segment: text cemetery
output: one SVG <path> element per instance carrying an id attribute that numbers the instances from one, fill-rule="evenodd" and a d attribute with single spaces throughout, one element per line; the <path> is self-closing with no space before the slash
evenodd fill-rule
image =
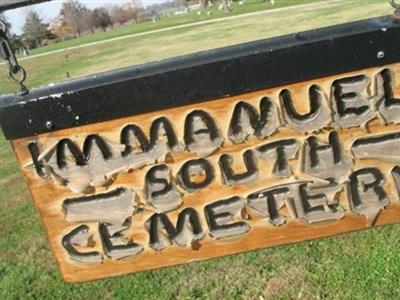
<path id="1" fill-rule="evenodd" d="M 273 230 L 286 226 L 292 219 L 307 224 L 337 222 L 348 217 L 347 211 L 365 217 L 366 226 L 374 225 L 381 212 L 392 202 L 397 202 L 400 189 L 400 131 L 397 125 L 400 121 L 400 99 L 395 98 L 395 70 L 387 68 L 376 72 L 336 78 L 328 85 L 308 84 L 309 95 L 300 101 L 290 88 L 276 89 L 276 93 L 262 95 L 252 102 L 245 97 L 228 106 L 224 99 L 218 100 L 220 109 L 208 109 L 207 103 L 203 108 L 186 108 L 183 125 L 177 123 L 173 109 L 155 118 L 151 114 L 149 126 L 129 121 L 105 136 L 96 132 L 55 139 L 51 145 L 32 141 L 27 145 L 31 158 L 25 170 L 34 170 L 41 181 L 54 182 L 61 188 L 69 191 L 61 201 L 59 209 L 67 223 L 58 241 L 69 258 L 79 264 L 99 264 L 107 260 L 129 259 L 150 251 L 159 251 L 172 247 L 185 247 L 194 252 L 202 248 L 202 240 L 209 239 L 224 242 L 239 241 L 255 228 L 266 226 Z M 382 130 L 368 132 L 370 121 Z M 307 112 L 297 108 L 297 102 L 306 103 Z"/>

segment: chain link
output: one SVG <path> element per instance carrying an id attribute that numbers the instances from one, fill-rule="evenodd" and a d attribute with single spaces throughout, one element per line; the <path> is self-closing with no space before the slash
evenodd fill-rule
<path id="1" fill-rule="evenodd" d="M 16 83 L 19 87 L 17 91 L 17 95 L 24 95 L 30 92 L 29 91 L 28 88 L 23 84 L 26 79 L 26 72 L 24 68 L 20 66 L 13 50 L 10 42 L 8 38 L 8 30 L 7 26 L 4 22 L 0 21 L 0 57 L 7 61 L 8 69 L 8 73 L 10 80 Z"/>
<path id="2" fill-rule="evenodd" d="M 396 3 L 398 2 L 395 0 L 389 0 L 390 3 L 392 7 L 396 9 L 396 10 L 400 10 L 400 3 Z"/>
<path id="3" fill-rule="evenodd" d="M 393 16 L 394 21 L 399 22 L 400 22 L 400 3 L 397 2 L 397 0 L 389 0 L 390 5 L 395 9 Z"/>

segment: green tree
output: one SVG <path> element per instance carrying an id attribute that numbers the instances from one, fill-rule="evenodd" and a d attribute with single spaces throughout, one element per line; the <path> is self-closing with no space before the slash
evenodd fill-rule
<path id="1" fill-rule="evenodd" d="M 27 13 L 24 26 L 23 27 L 22 39 L 25 45 L 31 48 L 36 48 L 41 46 L 43 41 L 48 38 L 49 35 L 48 24 L 44 23 L 37 13 L 32 10 Z"/>
<path id="2" fill-rule="evenodd" d="M 93 22 L 93 26 L 97 28 L 101 28 L 104 32 L 105 31 L 107 27 L 111 26 L 112 24 L 110 16 L 108 12 L 105 8 L 97 8 L 93 10 L 92 14 Z"/>
<path id="3" fill-rule="evenodd" d="M 19 50 L 20 49 L 24 47 L 23 43 L 21 39 L 18 35 L 14 34 L 12 34 L 9 38 L 11 45 L 12 49 L 13 49 L 18 52 Z"/>

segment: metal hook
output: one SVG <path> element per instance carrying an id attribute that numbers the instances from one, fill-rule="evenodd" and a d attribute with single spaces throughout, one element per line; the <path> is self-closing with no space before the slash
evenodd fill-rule
<path id="1" fill-rule="evenodd" d="M 400 3 L 397 2 L 397 0 L 389 0 L 389 4 L 395 9 L 393 16 L 393 20 L 396 22 L 400 22 Z"/>
<path id="2" fill-rule="evenodd" d="M 29 89 L 24 85 L 24 81 L 26 80 L 26 72 L 24 68 L 22 66 L 18 65 L 18 71 L 15 73 L 9 71 L 8 76 L 9 74 L 9 78 L 17 84 L 19 85 L 19 89 L 17 90 L 17 94 L 22 96 L 23 95 L 27 95 L 25 94 L 29 93 Z M 19 79 L 14 76 L 21 72 L 22 77 Z"/>

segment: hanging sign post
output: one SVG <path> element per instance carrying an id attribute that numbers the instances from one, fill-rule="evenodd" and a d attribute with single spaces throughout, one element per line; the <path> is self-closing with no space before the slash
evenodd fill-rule
<path id="1" fill-rule="evenodd" d="M 167 60 L 89 77 L 35 90 L 24 96 L 8 95 L 0 99 L 0 119 L 4 134 L 10 140 L 44 225 L 53 253 L 67 282 L 85 281 L 180 264 L 251 250 L 319 238 L 382 225 L 400 222 L 400 25 L 388 16 L 274 38 Z"/>

